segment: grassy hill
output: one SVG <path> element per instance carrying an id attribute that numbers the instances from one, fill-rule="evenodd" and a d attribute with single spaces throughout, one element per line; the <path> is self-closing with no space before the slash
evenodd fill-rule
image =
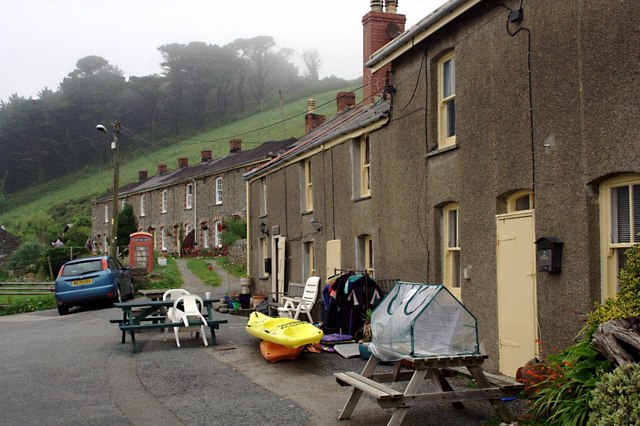
<path id="1" fill-rule="evenodd" d="M 191 137 L 179 138 L 171 145 L 158 149 L 148 148 L 149 142 L 129 132 L 121 132 L 121 144 L 133 144 L 139 154 L 132 158 L 123 158 L 120 167 L 120 185 L 137 180 L 137 170 L 148 170 L 150 176 L 154 174 L 158 163 L 166 163 L 171 171 L 177 167 L 177 158 L 187 156 L 191 165 L 200 162 L 200 152 L 204 149 L 211 149 L 215 158 L 228 153 L 230 138 L 242 138 L 242 150 L 248 150 L 268 140 L 277 140 L 293 137 L 301 137 L 304 133 L 304 116 L 307 111 L 307 97 L 295 101 L 248 116 L 219 127 Z M 12 207 L 0 214 L 0 223 L 10 232 L 17 221 L 34 216 L 56 205 L 77 202 L 88 203 L 91 199 L 111 191 L 113 183 L 113 167 L 105 166 L 102 168 L 88 167 L 67 176 L 11 194 L 6 196 L 6 205 Z M 331 118 L 336 114 L 335 96 L 339 90 L 335 89 L 312 96 L 316 102 L 316 112 Z M 105 139 L 105 135 L 96 131 L 96 141 L 104 144 L 104 149 L 109 151 L 109 141 Z M 126 117 L 121 120 L 126 129 Z M 353 86 L 341 90 L 354 90 Z M 362 98 L 359 92 L 358 99 Z"/>

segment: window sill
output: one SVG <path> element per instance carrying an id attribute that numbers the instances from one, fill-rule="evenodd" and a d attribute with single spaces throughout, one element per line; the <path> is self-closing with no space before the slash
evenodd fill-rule
<path id="1" fill-rule="evenodd" d="M 352 199 L 353 202 L 356 202 L 363 201 L 371 199 L 371 195 L 366 195 L 368 196 L 363 196 L 355 198 Z"/>
<path id="2" fill-rule="evenodd" d="M 449 146 L 435 150 L 435 151 L 428 152 L 426 155 L 427 158 L 438 155 L 442 154 L 459 149 L 459 145 L 455 145 Z"/>
<path id="3" fill-rule="evenodd" d="M 219 206 L 223 204 L 222 202 L 217 202 L 213 205 L 218 206 Z"/>

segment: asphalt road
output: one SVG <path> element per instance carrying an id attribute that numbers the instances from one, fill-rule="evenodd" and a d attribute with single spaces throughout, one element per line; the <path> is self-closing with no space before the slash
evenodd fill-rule
<path id="1" fill-rule="evenodd" d="M 172 334 L 165 342 L 161 331 L 137 332 L 138 353 L 132 353 L 130 341 L 121 345 L 119 328 L 107 320 L 121 316 L 120 309 L 106 308 L 72 309 L 69 315 L 61 317 L 54 310 L 0 317 L 0 425 L 174 425 L 178 424 L 199 425 L 371 425 L 386 424 L 391 415 L 366 397 L 362 398 L 350 420 L 338 422 L 337 418 L 351 391 L 336 384 L 332 373 L 342 371 L 361 371 L 365 361 L 359 358 L 345 359 L 336 354 L 304 354 L 297 360 L 270 364 L 260 356 L 257 340 L 244 331 L 246 318 L 229 314 L 223 315 L 228 321 L 218 332 L 218 346 L 205 348 L 199 339 L 190 339 L 186 333 L 181 338 L 182 347 L 177 349 Z M 456 410 L 445 404 L 411 408 L 405 420 L 404 425 L 480 425 L 495 417 L 489 403 L 468 403 L 464 410 Z"/>

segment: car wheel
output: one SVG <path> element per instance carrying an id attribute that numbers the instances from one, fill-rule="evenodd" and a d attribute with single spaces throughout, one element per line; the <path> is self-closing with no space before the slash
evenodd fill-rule
<path id="1" fill-rule="evenodd" d="M 58 311 L 60 316 L 67 315 L 69 311 L 69 307 L 66 305 L 58 305 L 57 308 Z"/>

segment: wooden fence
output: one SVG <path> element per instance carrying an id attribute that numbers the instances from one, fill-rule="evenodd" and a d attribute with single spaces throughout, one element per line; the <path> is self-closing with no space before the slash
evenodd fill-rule
<path id="1" fill-rule="evenodd" d="M 0 295 L 44 295 L 53 293 L 55 289 L 54 282 L 0 282 Z"/>

